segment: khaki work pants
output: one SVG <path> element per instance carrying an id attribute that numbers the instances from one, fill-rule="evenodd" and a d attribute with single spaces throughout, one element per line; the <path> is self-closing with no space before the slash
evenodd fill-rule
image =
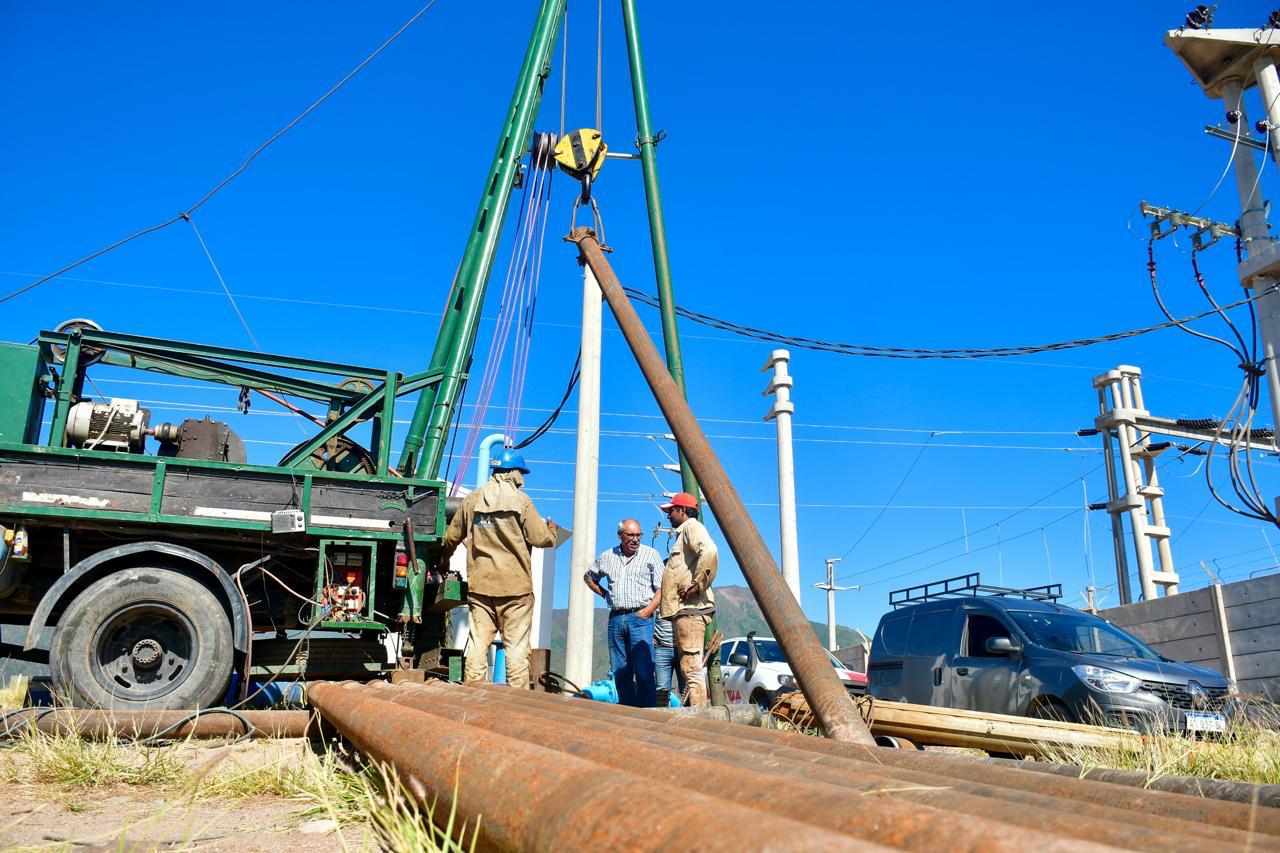
<path id="1" fill-rule="evenodd" d="M 707 695 L 703 665 L 705 632 L 710 620 L 710 615 L 678 615 L 672 621 L 675 647 L 678 658 L 679 670 L 687 686 L 687 705 L 691 707 L 702 707 L 707 705 Z"/>
<path id="2" fill-rule="evenodd" d="M 470 620 L 470 641 L 465 663 L 464 683 L 484 682 L 487 674 L 488 652 L 497 631 L 502 633 L 506 661 L 506 676 L 508 685 L 520 689 L 530 689 L 529 665 L 531 625 L 534 601 L 533 593 L 517 596 L 489 596 L 469 592 L 468 605 Z"/>

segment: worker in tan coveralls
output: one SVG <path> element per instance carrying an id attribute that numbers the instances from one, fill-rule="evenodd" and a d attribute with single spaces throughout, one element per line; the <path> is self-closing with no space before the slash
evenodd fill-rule
<path id="1" fill-rule="evenodd" d="M 676 538 L 662 578 L 659 617 L 671 620 L 679 669 L 688 688 L 687 705 L 694 707 L 707 705 L 707 696 L 703 664 L 705 631 L 714 613 L 714 597 L 711 587 L 718 569 L 718 550 L 705 527 L 698 519 L 698 503 L 692 495 L 681 492 L 674 495 L 669 503 L 661 507 L 676 532 Z"/>
<path id="2" fill-rule="evenodd" d="M 544 523 L 529 496 L 521 491 L 528 469 L 521 453 L 510 448 L 502 450 L 493 463 L 493 474 L 483 486 L 467 495 L 453 518 L 443 540 L 445 561 L 465 539 L 467 543 L 468 606 L 470 618 L 470 647 L 465 660 L 464 681 L 468 683 L 485 681 L 489 648 L 497 631 L 502 633 L 506 656 L 507 683 L 514 688 L 529 689 L 530 636 L 534 602 L 531 569 L 531 552 L 533 547 L 548 548 L 556 543 L 557 525 L 549 519 Z"/>

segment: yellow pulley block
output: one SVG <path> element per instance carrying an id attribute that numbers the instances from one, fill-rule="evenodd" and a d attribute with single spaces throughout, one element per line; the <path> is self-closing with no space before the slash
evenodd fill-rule
<path id="1" fill-rule="evenodd" d="M 582 200 L 590 199 L 590 188 L 603 163 L 608 149 L 602 138 L 601 132 L 590 127 L 570 132 L 559 140 L 554 150 L 554 159 L 561 170 L 582 183 Z"/>

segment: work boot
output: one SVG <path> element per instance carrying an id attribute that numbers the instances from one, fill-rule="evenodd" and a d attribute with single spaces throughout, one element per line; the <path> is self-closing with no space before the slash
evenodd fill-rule
<path id="1" fill-rule="evenodd" d="M 665 708 L 669 707 L 670 697 L 670 689 L 656 689 L 654 708 Z"/>

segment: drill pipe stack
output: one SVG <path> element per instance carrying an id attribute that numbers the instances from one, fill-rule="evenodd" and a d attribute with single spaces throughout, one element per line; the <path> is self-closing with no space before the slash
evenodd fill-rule
<path id="1" fill-rule="evenodd" d="M 411 792 L 472 828 L 479 822 L 481 848 L 542 850 L 582 844 L 604 844 L 619 848 L 790 849 L 896 848 L 914 850 L 1073 850 L 1113 848 L 1198 851 L 1280 847 L 1280 809 L 1038 773 L 942 755 L 874 747 L 501 687 L 437 683 L 313 684 L 308 695 L 323 719 L 373 759 L 393 765 Z"/>

